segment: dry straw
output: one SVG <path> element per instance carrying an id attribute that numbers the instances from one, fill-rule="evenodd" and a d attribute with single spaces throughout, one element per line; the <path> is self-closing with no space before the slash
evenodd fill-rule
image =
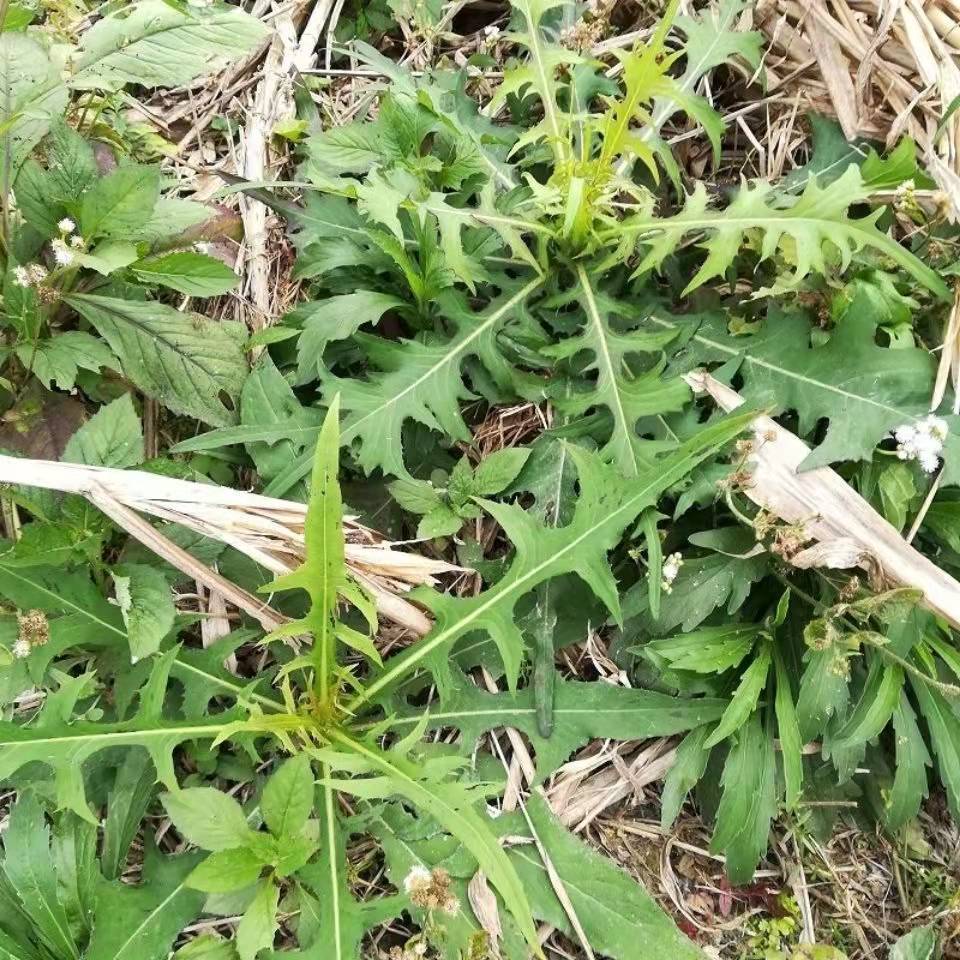
<path id="1" fill-rule="evenodd" d="M 865 136 L 892 146 L 903 134 L 915 138 L 928 169 L 942 191 L 942 210 L 953 220 L 960 218 L 960 114 L 955 103 L 960 93 L 960 1 L 945 0 L 923 3 L 918 0 L 856 0 L 816 0 L 809 4 L 792 0 L 761 0 L 751 17 L 769 40 L 764 65 L 769 94 L 786 93 L 803 108 L 836 116 L 848 139 Z"/>
<path id="2" fill-rule="evenodd" d="M 816 543 L 791 557 L 791 563 L 804 568 L 817 567 L 838 569 L 859 568 L 867 572 L 876 587 L 905 587 L 919 590 L 923 595 L 922 604 L 960 629 L 960 583 L 917 551 L 834 471 L 827 467 L 810 470 L 798 469 L 811 450 L 803 441 L 768 417 L 760 416 L 753 422 L 756 439 L 749 460 L 749 480 L 743 484 L 743 493 L 763 510 L 785 522 L 802 528 L 805 538 Z M 739 394 L 705 372 L 695 372 L 685 378 L 695 391 L 707 393 L 722 410 L 731 411 L 744 403 Z"/>
<path id="3" fill-rule="evenodd" d="M 258 620 L 267 629 L 273 629 L 285 620 L 260 598 L 246 592 L 191 556 L 163 533 L 162 527 L 147 523 L 142 514 L 185 527 L 236 549 L 276 575 L 291 571 L 304 560 L 305 504 L 271 498 L 224 487 L 174 479 L 145 472 L 0 456 L 0 483 L 37 487 L 84 496 L 127 532 L 174 566 Z M 417 585 L 434 584 L 437 575 L 461 569 L 450 564 L 400 550 L 351 518 L 344 519 L 346 561 L 353 578 L 373 596 L 380 615 L 420 636 L 429 631 L 431 624 L 423 612 L 402 595 Z"/>

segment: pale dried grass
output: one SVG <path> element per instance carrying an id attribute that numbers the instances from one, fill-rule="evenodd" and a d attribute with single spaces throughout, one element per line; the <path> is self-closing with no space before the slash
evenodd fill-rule
<path id="1" fill-rule="evenodd" d="M 835 116 L 849 140 L 864 136 L 892 147 L 903 134 L 915 138 L 927 167 L 940 188 L 942 209 L 954 222 L 960 215 L 960 113 L 955 113 L 941 126 L 942 119 L 960 93 L 960 4 L 955 0 L 885 0 L 817 0 L 803 4 L 793 0 L 761 0 L 751 15 L 755 24 L 765 35 L 769 44 L 762 64 L 768 95 L 784 94 L 801 109 Z"/>

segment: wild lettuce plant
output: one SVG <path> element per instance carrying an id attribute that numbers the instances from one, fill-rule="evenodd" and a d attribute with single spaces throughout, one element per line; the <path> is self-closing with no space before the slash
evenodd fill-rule
<path id="1" fill-rule="evenodd" d="M 0 778 L 17 788 L 0 877 L 0 947 L 12 956 L 128 957 L 211 956 L 360 957 L 366 933 L 400 917 L 417 927 L 396 955 L 481 958 L 539 955 L 538 920 L 610 957 L 703 956 L 635 882 L 559 824 L 539 786 L 588 741 L 682 735 L 660 802 L 667 829 L 694 788 L 734 883 L 751 878 L 778 812 L 824 830 L 830 803 L 854 797 L 893 834 L 916 816 L 935 768 L 955 816 L 960 812 L 960 661 L 949 629 L 919 606 L 916 594 L 836 570 L 792 565 L 809 539 L 802 528 L 755 510 L 746 495 L 756 412 L 781 417 L 813 447 L 805 468 L 833 464 L 901 530 L 930 488 L 920 457 L 896 456 L 924 424 L 935 371 L 912 315 L 936 316 L 949 292 L 938 269 L 889 235 L 889 214 L 873 195 L 920 174 L 909 143 L 887 158 L 821 154 L 782 184 L 689 182 L 670 145 L 670 130 L 692 124 L 720 157 L 725 125 L 697 87 L 727 62 L 757 68 L 760 37 L 732 29 L 742 6 L 729 0 L 700 19 L 669 8 L 648 40 L 600 60 L 578 26 L 582 5 L 559 0 L 512 0 L 511 28 L 496 37 L 512 58 L 493 96 L 482 102 L 468 72 L 410 73 L 359 42 L 356 52 L 385 82 L 367 116 L 307 138 L 298 161 L 302 203 L 238 184 L 288 217 L 307 299 L 258 335 L 174 308 L 164 290 L 199 298 L 230 289 L 226 268 L 187 243 L 203 212 L 164 192 L 157 168 L 127 161 L 103 173 L 52 66 L 43 84 L 15 94 L 42 104 L 6 117 L 24 152 L 8 173 L 18 214 L 7 216 L 5 302 L 10 393 L 28 382 L 109 401 L 69 438 L 64 458 L 96 466 L 144 466 L 144 439 L 135 394 L 158 400 L 171 414 L 172 455 L 146 465 L 163 472 L 253 468 L 269 494 L 308 499 L 303 566 L 279 578 L 211 540 L 165 526 L 176 543 L 274 604 L 285 622 L 269 634 L 243 623 L 211 645 L 197 644 L 197 615 L 173 604 L 184 582 L 75 497 L 12 489 L 7 500 L 30 518 L 0 553 L 0 592 L 11 608 L 0 620 Z M 76 87 L 183 83 L 216 57 L 252 43 L 263 31 L 235 7 L 195 10 L 147 1 L 101 20 L 68 58 Z M 344 563 L 343 510 L 376 501 L 369 512 L 453 555 L 476 574 L 471 589 L 420 587 L 410 595 L 432 621 L 425 637 L 382 639 L 373 599 Z M 935 458 L 942 490 L 919 534 L 946 566 L 956 565 L 954 418 L 945 417 Z M 504 755 L 478 748 L 504 726 L 521 734 L 536 765 L 520 808 L 503 812 Z M 631 687 L 558 671 L 555 654 L 599 631 Z M 540 411 L 524 443 L 490 451 L 473 442 L 486 410 L 511 405 Z M 694 397 L 684 375 L 704 366 L 739 389 L 747 411 L 721 418 Z M 182 936 L 201 915 L 236 918 L 234 938 Z M 149 817 L 162 811 L 177 837 L 200 851 L 170 854 Z M 84 378 L 107 369 L 135 388 L 106 396 Z M 120 882 L 133 842 L 142 833 L 141 881 Z"/>

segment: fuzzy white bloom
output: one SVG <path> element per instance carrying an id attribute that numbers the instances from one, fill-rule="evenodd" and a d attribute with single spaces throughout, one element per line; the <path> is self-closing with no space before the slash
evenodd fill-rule
<path id="1" fill-rule="evenodd" d="M 36 285 L 41 283 L 47 278 L 48 273 L 45 267 L 38 263 L 33 263 L 28 266 L 29 273 L 31 282 Z"/>
<path id="2" fill-rule="evenodd" d="M 210 243 L 205 241 L 198 241 L 192 245 L 195 251 L 195 252 L 209 256 L 212 246 Z"/>
<path id="3" fill-rule="evenodd" d="M 57 225 L 61 233 L 66 234 L 72 233 L 76 229 L 76 225 L 74 221 L 68 217 L 66 217 L 59 221 Z"/>
<path id="4" fill-rule="evenodd" d="M 14 282 L 21 287 L 29 287 L 32 283 L 29 269 L 22 266 L 16 266 L 14 269 Z"/>
<path id="5" fill-rule="evenodd" d="M 912 444 L 917 434 L 917 430 L 915 426 L 911 424 L 904 424 L 894 430 L 894 436 L 900 446 L 905 446 Z"/>
<path id="6" fill-rule="evenodd" d="M 13 645 L 12 650 L 14 657 L 21 659 L 28 657 L 31 652 L 31 644 L 26 638 L 18 638 Z"/>
<path id="7" fill-rule="evenodd" d="M 900 183 L 896 189 L 895 194 L 896 197 L 903 197 L 909 195 L 916 190 L 915 183 L 911 178 Z"/>
<path id="8" fill-rule="evenodd" d="M 483 31 L 485 36 L 489 39 L 495 39 L 499 37 L 501 32 L 500 26 L 492 25 L 485 26 Z"/>
<path id="9" fill-rule="evenodd" d="M 947 422 L 932 413 L 914 423 L 901 425 L 894 430 L 893 435 L 897 442 L 897 456 L 901 461 L 916 461 L 924 472 L 932 474 L 938 469 L 944 443 L 949 432 Z"/>
<path id="10" fill-rule="evenodd" d="M 432 881 L 431 872 L 422 866 L 414 866 L 404 879 L 404 890 L 408 893 L 421 889 L 429 885 Z"/>
<path id="11" fill-rule="evenodd" d="M 937 470 L 939 466 L 939 456 L 935 453 L 924 451 L 920 451 L 917 455 L 917 460 L 922 470 L 928 474 L 934 474 Z"/>
<path id="12" fill-rule="evenodd" d="M 662 589 L 668 593 L 672 592 L 672 586 L 677 577 L 684 562 L 682 556 L 678 551 L 667 557 L 663 564 L 662 571 Z"/>
<path id="13" fill-rule="evenodd" d="M 942 443 L 945 441 L 948 434 L 948 426 L 945 420 L 933 414 L 929 414 L 921 423 L 926 432 L 938 440 Z"/>
<path id="14" fill-rule="evenodd" d="M 70 238 L 70 246 L 75 249 L 81 249 L 85 248 L 85 241 L 83 237 L 79 235 L 76 235 Z"/>
<path id="15" fill-rule="evenodd" d="M 74 261 L 75 255 L 63 240 L 53 240 L 51 245 L 55 261 L 59 266 L 70 266 Z"/>

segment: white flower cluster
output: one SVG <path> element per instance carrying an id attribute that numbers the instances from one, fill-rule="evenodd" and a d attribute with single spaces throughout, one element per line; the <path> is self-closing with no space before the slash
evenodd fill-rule
<path id="1" fill-rule="evenodd" d="M 408 894 L 428 886 L 432 881 L 431 872 L 422 866 L 417 865 L 412 868 L 404 879 L 404 889 Z"/>
<path id="2" fill-rule="evenodd" d="M 925 473 L 932 474 L 938 469 L 944 442 L 948 434 L 947 423 L 941 418 L 932 414 L 914 423 L 901 425 L 893 432 L 897 443 L 897 456 L 904 461 L 916 460 Z"/>
<path id="3" fill-rule="evenodd" d="M 675 552 L 667 557 L 663 564 L 662 571 L 662 589 L 667 593 L 671 593 L 673 584 L 677 577 L 684 562 L 682 556 L 679 552 Z"/>
<path id="4" fill-rule="evenodd" d="M 911 207 L 916 207 L 916 197 L 915 193 L 916 189 L 914 181 L 910 179 L 899 184 L 895 192 L 893 202 L 896 209 L 902 211 L 908 212 Z"/>
<path id="5" fill-rule="evenodd" d="M 62 236 L 52 241 L 51 246 L 55 261 L 60 266 L 70 266 L 75 261 L 75 252 L 84 249 L 85 245 L 84 239 L 78 235 L 69 236 L 76 230 L 76 225 L 72 219 L 65 218 L 58 223 L 58 227 Z"/>
<path id="6" fill-rule="evenodd" d="M 24 288 L 39 285 L 45 280 L 48 274 L 46 268 L 38 263 L 34 263 L 23 266 L 16 266 L 14 269 L 14 282 L 19 286 Z"/>
<path id="7" fill-rule="evenodd" d="M 451 890 L 451 876 L 441 868 L 435 868 L 431 871 L 420 865 L 412 867 L 404 880 L 404 889 L 415 905 L 430 911 L 439 910 L 452 916 L 460 911 L 460 902 Z"/>
<path id="8" fill-rule="evenodd" d="M 74 263 L 77 251 L 84 251 L 86 245 L 82 235 L 72 235 L 76 229 L 76 223 L 71 219 L 65 216 L 57 225 L 61 236 L 51 241 L 51 248 L 55 262 L 60 267 L 67 267 Z M 40 263 L 34 263 L 24 266 L 18 266 L 14 268 L 14 282 L 19 286 L 24 287 L 39 286 L 48 276 L 48 270 Z"/>
<path id="9" fill-rule="evenodd" d="M 13 656 L 19 659 L 24 659 L 30 655 L 32 647 L 28 639 L 24 638 L 18 638 L 14 643 L 12 649 Z"/>

